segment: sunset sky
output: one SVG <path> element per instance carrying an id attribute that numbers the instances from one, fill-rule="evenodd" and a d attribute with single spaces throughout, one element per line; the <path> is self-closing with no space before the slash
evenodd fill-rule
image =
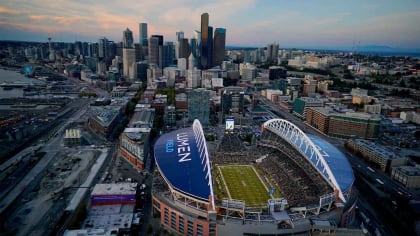
<path id="1" fill-rule="evenodd" d="M 61 0 L 33 0 L 29 1 L 15 0 L 0 0 L 0 40 L 46 41 L 49 36 L 55 41 L 73 42 L 77 40 L 95 42 L 102 36 L 118 42 L 122 40 L 122 33 L 127 27 L 133 31 L 135 42 L 138 42 L 138 22 L 148 22 L 149 34 L 163 34 L 166 41 L 174 41 L 176 31 L 185 31 L 185 37 L 191 38 L 193 30 L 200 30 L 200 15 L 205 12 L 209 13 L 211 26 L 227 28 L 227 45 L 260 46 L 274 42 L 279 43 L 281 47 L 330 47 L 351 46 L 355 43 L 363 45 L 382 45 L 405 48 L 420 48 L 420 0 L 355 0 L 351 1 L 331 0 L 217 0 L 213 1 L 183 0 L 82 0 L 65 1 Z"/>

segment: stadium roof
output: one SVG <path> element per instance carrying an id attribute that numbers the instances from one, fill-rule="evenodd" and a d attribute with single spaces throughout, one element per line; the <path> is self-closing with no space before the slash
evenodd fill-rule
<path id="1" fill-rule="evenodd" d="M 183 193 L 208 202 L 209 196 L 213 196 L 213 190 L 211 170 L 206 144 L 202 128 L 199 121 L 195 120 L 192 127 L 180 129 L 163 135 L 156 142 L 154 146 L 155 157 L 156 163 L 162 175 L 171 187 Z"/>
<path id="2" fill-rule="evenodd" d="M 283 119 L 273 119 L 264 123 L 264 127 L 273 131 L 278 135 L 284 138 L 306 157 L 313 165 L 339 192 L 339 197 L 345 202 L 346 200 L 344 195 L 351 187 L 355 178 L 351 167 L 345 155 L 334 146 L 328 142 L 316 136 L 305 133 L 292 123 Z"/>
<path id="3" fill-rule="evenodd" d="M 347 192 L 352 185 L 354 181 L 354 175 L 351 166 L 348 161 L 344 154 L 340 151 L 334 146 L 328 142 L 318 137 L 313 135 L 307 134 L 311 141 L 320 148 L 321 153 L 324 151 L 327 155 L 324 156 L 324 158 L 328 164 L 332 172 L 336 178 L 339 185 L 343 192 Z M 315 164 L 317 163 L 312 163 Z"/>

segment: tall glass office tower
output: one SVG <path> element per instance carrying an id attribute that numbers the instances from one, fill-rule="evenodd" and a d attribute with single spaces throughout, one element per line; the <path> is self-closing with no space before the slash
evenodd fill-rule
<path id="1" fill-rule="evenodd" d="M 140 23 L 139 26 L 139 41 L 140 45 L 144 46 L 148 46 L 148 38 L 147 27 L 147 23 Z"/>
<path id="2" fill-rule="evenodd" d="M 209 34 L 208 36 L 209 28 L 209 14 L 207 13 L 203 13 L 201 16 L 201 62 L 201 66 L 203 69 L 207 69 L 208 67 L 209 62 L 208 61 L 209 57 L 208 52 Z"/>
<path id="3" fill-rule="evenodd" d="M 226 33 L 226 29 L 222 28 L 216 28 L 215 31 L 214 35 L 213 52 L 213 66 L 216 66 L 221 65 L 224 59 L 225 53 Z"/>
<path id="4" fill-rule="evenodd" d="M 109 43 L 108 39 L 104 37 L 104 38 L 99 39 L 98 44 L 98 57 L 101 58 L 107 58 L 108 56 L 109 47 Z"/>
<path id="5" fill-rule="evenodd" d="M 153 37 L 153 36 L 149 39 L 148 46 L 148 53 L 149 59 L 148 57 L 149 64 L 154 64 L 157 66 L 159 66 L 159 38 L 157 37 Z"/>

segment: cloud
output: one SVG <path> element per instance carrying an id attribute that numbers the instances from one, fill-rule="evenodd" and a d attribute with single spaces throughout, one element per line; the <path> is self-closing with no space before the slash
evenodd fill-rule
<path id="1" fill-rule="evenodd" d="M 31 15 L 27 17 L 31 20 L 38 21 L 45 21 L 42 23 L 54 24 L 58 24 L 67 25 L 72 24 L 79 23 L 84 19 L 80 17 L 70 17 L 58 16 L 40 15 Z"/>
<path id="2" fill-rule="evenodd" d="M 39 20 L 44 20 L 48 18 L 48 16 L 42 15 L 31 15 L 28 17 L 30 20 L 41 21 Z"/>
<path id="3" fill-rule="evenodd" d="M 0 14 L 2 15 L 6 15 L 11 16 L 21 14 L 21 12 L 16 10 L 10 9 L 3 7 L 0 6 Z"/>
<path id="4" fill-rule="evenodd" d="M 149 35 L 156 34 L 164 35 L 166 41 L 175 40 L 175 32 L 181 30 L 185 32 L 185 37 L 191 38 L 193 30 L 200 30 L 200 15 L 205 12 L 209 13 L 210 26 L 227 28 L 227 44 L 253 44 L 264 45 L 270 42 L 295 42 L 327 44 L 351 43 L 355 40 L 368 41 L 378 41 L 398 43 L 409 42 L 418 45 L 420 41 L 420 28 L 416 26 L 420 12 L 413 10 L 408 6 L 399 5 L 400 13 L 376 16 L 389 8 L 389 12 L 396 12 L 391 5 L 387 7 L 379 1 L 343 4 L 332 1 L 326 8 L 325 4 L 313 3 L 292 3 L 288 1 L 228 0 L 199 1 L 193 0 L 146 0 L 142 1 L 134 0 L 126 0 L 122 3 L 115 0 L 69 0 L 1 0 L 0 15 L 0 25 L 6 25 L 30 32 L 63 35 L 85 35 L 94 40 L 104 36 L 111 40 L 122 41 L 122 33 L 127 27 L 132 30 L 136 42 L 138 37 L 138 23 L 143 22 L 148 23 Z M 6 32 L 1 33 L 12 33 L 12 28 Z M 372 10 L 379 7 L 378 11 Z"/>

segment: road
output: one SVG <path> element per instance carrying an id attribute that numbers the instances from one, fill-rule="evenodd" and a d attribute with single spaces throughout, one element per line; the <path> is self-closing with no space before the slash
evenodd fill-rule
<path id="1" fill-rule="evenodd" d="M 5 196 L 1 200 L 0 205 L 1 221 L 7 219 L 2 216 L 7 216 L 14 207 L 12 205 L 18 203 L 24 192 L 30 193 L 35 187 L 39 185 L 39 182 L 42 178 L 46 167 L 56 158 L 60 157 L 57 153 L 65 148 L 61 145 L 62 136 L 57 134 L 63 134 L 68 125 L 79 119 L 87 113 L 89 103 L 87 99 L 79 99 L 70 104 L 70 107 L 75 111 L 72 115 L 68 113 L 69 117 L 63 117 L 67 120 L 54 129 L 54 133 L 47 135 L 47 139 L 45 143 L 41 145 L 40 152 L 46 152 L 45 156 L 40 159 L 35 165 L 20 181 L 16 183 L 13 189 Z M 7 162 L 3 163 L 2 168 L 7 168 L 7 167 L 31 153 L 34 147 L 29 147 L 16 155 Z"/>

